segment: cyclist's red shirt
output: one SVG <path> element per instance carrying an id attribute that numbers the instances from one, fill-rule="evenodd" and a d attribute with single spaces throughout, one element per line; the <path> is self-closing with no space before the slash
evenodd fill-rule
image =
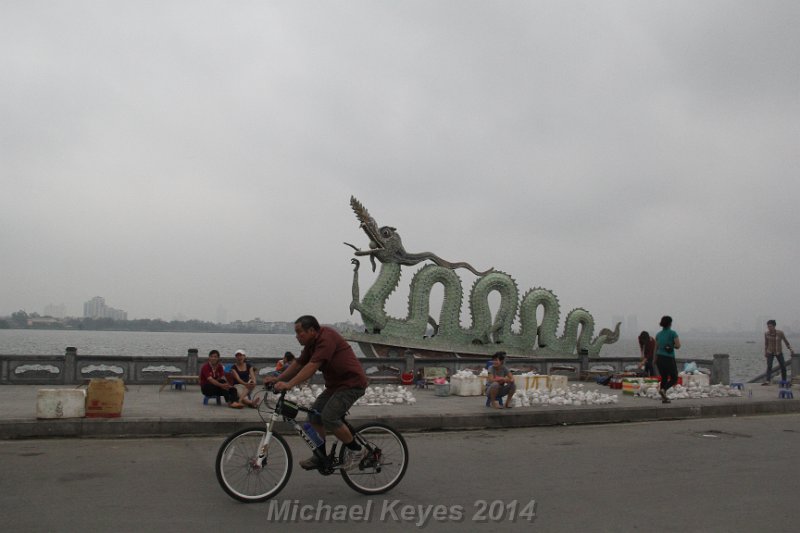
<path id="1" fill-rule="evenodd" d="M 321 327 L 315 339 L 305 346 L 298 360 L 299 364 L 304 365 L 310 362 L 319 363 L 325 380 L 326 390 L 333 392 L 344 389 L 355 388 L 365 389 L 368 384 L 367 377 L 350 344 L 334 329 L 327 327 Z"/>

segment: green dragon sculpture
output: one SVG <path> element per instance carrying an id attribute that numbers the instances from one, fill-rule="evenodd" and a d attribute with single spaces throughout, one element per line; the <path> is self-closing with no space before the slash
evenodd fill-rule
<path id="1" fill-rule="evenodd" d="M 396 228 L 387 226 L 379 227 L 367 210 L 355 197 L 351 197 L 350 204 L 369 240 L 369 250 L 362 250 L 349 243 L 344 243 L 355 250 L 353 279 L 350 312 L 359 311 L 365 326 L 367 335 L 377 343 L 391 339 L 424 340 L 432 349 L 456 352 L 468 352 L 482 346 L 487 354 L 500 349 L 516 355 L 598 355 L 603 345 L 618 341 L 620 324 L 613 331 L 604 328 L 593 340 L 594 319 L 586 309 L 575 308 L 566 315 L 564 333 L 558 337 L 559 303 L 555 294 L 545 288 L 535 288 L 526 292 L 520 300 L 516 281 L 508 274 L 492 269 L 480 272 L 465 262 L 447 262 L 431 252 L 410 253 L 405 250 Z M 397 287 L 401 277 L 401 267 L 416 265 L 425 261 L 433 261 L 416 272 L 411 281 L 407 318 L 391 318 L 384 310 L 387 300 Z M 460 318 L 463 296 L 461 280 L 455 271 L 460 268 L 467 269 L 478 277 L 472 287 L 469 297 L 471 324 L 467 329 L 461 326 Z M 359 287 L 359 257 L 368 256 L 375 272 L 376 260 L 381 263 L 379 274 L 362 299 Z M 429 314 L 431 290 L 438 282 L 445 288 L 438 324 Z M 500 294 L 500 304 L 493 320 L 489 304 L 489 294 L 495 291 Z M 518 334 L 512 330 L 512 325 L 518 316 L 520 325 Z M 543 307 L 542 323 L 537 323 L 537 308 Z M 433 335 L 429 335 L 428 325 L 433 326 Z"/>

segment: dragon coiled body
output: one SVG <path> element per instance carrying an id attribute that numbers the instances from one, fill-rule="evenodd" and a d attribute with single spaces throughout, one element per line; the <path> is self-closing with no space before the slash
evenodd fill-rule
<path id="1" fill-rule="evenodd" d="M 444 293 L 439 319 L 437 337 L 461 346 L 496 345 L 497 349 L 510 350 L 517 353 L 529 353 L 546 349 L 550 352 L 565 354 L 586 353 L 597 356 L 603 344 L 612 340 L 614 334 L 607 329 L 593 341 L 594 321 L 590 313 L 582 308 L 573 309 L 566 315 L 563 335 L 559 337 L 557 332 L 560 316 L 559 302 L 554 293 L 544 288 L 535 288 L 527 291 L 520 301 L 517 283 L 506 273 L 493 271 L 478 278 L 473 284 L 469 298 L 471 325 L 466 328 L 461 326 L 460 317 L 463 299 L 461 279 L 453 270 L 435 265 L 426 265 L 416 272 L 411 282 L 407 316 L 403 318 L 390 317 L 385 310 L 385 303 L 401 282 L 400 264 L 384 263 L 376 280 L 367 292 L 359 307 L 367 330 L 391 337 L 421 339 L 429 332 L 431 291 L 438 282 L 444 287 Z M 500 294 L 500 304 L 493 321 L 488 298 L 493 291 Z M 513 332 L 512 327 L 518 315 L 520 324 L 519 333 Z M 541 324 L 537 321 L 537 311 L 540 305 L 543 309 Z"/>
<path id="2" fill-rule="evenodd" d="M 562 336 L 556 336 L 561 312 L 556 294 L 544 288 L 531 289 L 520 299 L 517 283 L 509 274 L 491 269 L 480 273 L 467 263 L 450 263 L 431 253 L 410 254 L 403 249 L 401 238 L 392 227 L 379 227 L 366 210 L 355 198 L 351 198 L 351 204 L 365 232 L 370 238 L 370 251 L 363 251 L 352 245 L 356 256 L 369 256 L 375 269 L 375 258 L 381 263 L 378 276 L 363 298 L 359 298 L 358 274 L 360 262 L 354 258 L 353 299 L 349 309 L 360 312 L 368 334 L 384 338 L 419 340 L 426 339 L 440 347 L 445 344 L 453 352 L 479 346 L 486 346 L 523 355 L 539 353 L 570 355 L 579 354 L 597 355 L 604 344 L 615 343 L 619 336 L 619 323 L 613 331 L 605 329 L 593 340 L 594 320 L 590 313 L 582 308 L 573 309 L 566 316 Z M 425 265 L 416 272 L 411 280 L 407 316 L 403 318 L 390 317 L 385 310 L 387 300 L 400 284 L 402 266 L 414 265 L 428 260 L 434 263 Z M 463 290 L 460 277 L 454 272 L 458 268 L 466 268 L 478 276 L 471 289 L 469 297 L 470 326 L 462 328 L 460 318 L 463 300 Z M 435 284 L 443 285 L 444 293 L 438 325 L 430 315 L 430 297 Z M 493 320 L 489 302 L 490 294 L 497 292 L 501 298 Z M 542 320 L 538 323 L 537 314 L 539 307 L 543 307 Z M 519 318 L 519 332 L 514 332 L 512 326 Z M 434 335 L 429 337 L 428 324 L 434 325 Z"/>

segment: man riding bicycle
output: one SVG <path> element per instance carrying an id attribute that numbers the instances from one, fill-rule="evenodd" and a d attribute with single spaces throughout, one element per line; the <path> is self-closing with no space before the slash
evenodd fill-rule
<path id="1" fill-rule="evenodd" d="M 348 342 L 334 329 L 320 326 L 316 318 L 305 314 L 296 320 L 294 326 L 297 340 L 304 347 L 300 356 L 293 361 L 279 376 L 267 376 L 263 379 L 265 384 L 275 383 L 274 390 L 278 391 L 287 390 L 310 379 L 318 369 L 322 372 L 325 382 L 325 389 L 318 397 L 312 407 L 318 414 L 309 415 L 309 422 L 323 439 L 322 450 L 324 456 L 326 432 L 331 432 L 344 444 L 346 451 L 343 468 L 348 469 L 358 464 L 364 455 L 364 450 L 354 439 L 348 427 L 341 422 L 349 408 L 363 395 L 368 384 L 365 372 Z M 312 455 L 309 459 L 300 462 L 301 467 L 308 470 L 320 467 L 317 457 Z"/>

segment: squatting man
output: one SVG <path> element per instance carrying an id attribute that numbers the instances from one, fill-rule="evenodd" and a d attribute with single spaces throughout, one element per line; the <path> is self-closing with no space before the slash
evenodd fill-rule
<path id="1" fill-rule="evenodd" d="M 279 392 L 290 389 L 310 379 L 318 370 L 322 372 L 325 383 L 325 389 L 317 398 L 312 407 L 318 414 L 309 414 L 309 421 L 312 426 L 323 439 L 322 451 L 325 456 L 325 436 L 327 432 L 333 433 L 345 446 L 346 452 L 343 465 L 343 469 L 350 469 L 359 464 L 365 452 L 342 420 L 349 409 L 365 392 L 368 383 L 366 375 L 351 346 L 336 330 L 328 327 L 321 327 L 316 318 L 306 314 L 296 320 L 294 326 L 297 340 L 303 347 L 302 353 L 278 376 L 265 376 L 264 384 L 274 383 L 274 390 Z M 321 467 L 316 456 L 312 455 L 309 459 L 300 462 L 300 467 L 309 470 Z"/>

